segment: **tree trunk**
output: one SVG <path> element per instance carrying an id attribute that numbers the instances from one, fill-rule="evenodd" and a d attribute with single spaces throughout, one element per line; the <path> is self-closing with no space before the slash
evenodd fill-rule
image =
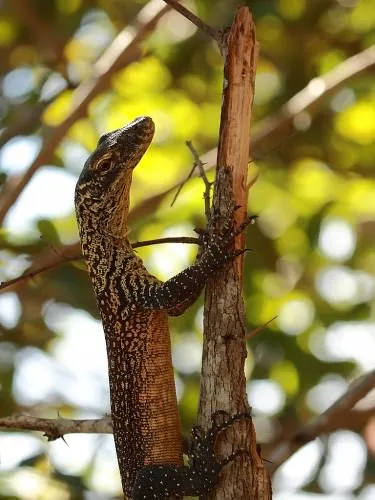
<path id="1" fill-rule="evenodd" d="M 253 100 L 255 72 L 258 50 L 253 20 L 248 8 L 238 8 L 232 27 L 224 34 L 222 51 L 225 56 L 223 98 L 217 166 L 213 205 L 214 215 L 209 230 L 231 215 L 235 206 L 241 206 L 235 212 L 236 224 L 241 223 L 247 214 L 247 174 L 249 153 L 251 108 Z M 232 415 L 241 412 L 250 412 L 246 391 L 244 364 L 246 358 L 245 317 L 242 290 L 243 258 L 239 257 L 214 277 L 206 287 L 204 321 L 204 338 L 199 423 L 206 429 L 210 427 L 212 413 L 222 409 Z M 225 458 L 234 451 L 246 449 L 249 454 L 239 456 L 223 468 L 219 487 L 203 498 L 210 499 L 246 499 L 263 500 L 272 498 L 270 480 L 257 447 L 254 427 L 251 419 L 236 422 L 232 429 L 222 433 L 218 439 L 217 450 L 218 457 Z M 236 248 L 243 248 L 245 236 L 237 237 Z"/>

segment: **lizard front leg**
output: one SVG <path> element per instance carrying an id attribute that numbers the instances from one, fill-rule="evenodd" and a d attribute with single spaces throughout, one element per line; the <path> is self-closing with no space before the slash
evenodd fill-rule
<path id="1" fill-rule="evenodd" d="M 150 309 L 165 310 L 171 315 L 178 315 L 183 313 L 196 299 L 205 285 L 208 279 L 216 271 L 226 262 L 243 253 L 243 250 L 229 250 L 232 244 L 235 236 L 240 233 L 246 228 L 248 224 L 252 223 L 256 216 L 249 216 L 236 229 L 231 226 L 232 222 L 226 224 L 222 232 L 212 237 L 197 262 L 170 279 L 163 283 L 158 282 L 154 280 L 137 284 L 137 290 L 142 291 L 136 295 L 135 300 L 140 308 Z M 124 286 L 128 285 L 124 282 Z"/>

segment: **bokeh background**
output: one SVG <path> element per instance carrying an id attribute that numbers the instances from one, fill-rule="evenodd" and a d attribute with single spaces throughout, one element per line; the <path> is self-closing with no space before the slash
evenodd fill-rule
<path id="1" fill-rule="evenodd" d="M 322 412 L 346 391 L 351 380 L 375 368 L 375 234 L 375 70 L 355 71 L 349 79 L 341 72 L 330 93 L 320 79 L 375 43 L 375 3 L 371 0 L 252 0 L 251 4 L 261 48 L 257 74 L 252 129 L 255 134 L 274 116 L 298 92 L 313 104 L 302 109 L 291 105 L 289 120 L 258 142 L 249 165 L 249 179 L 259 176 L 249 195 L 249 212 L 260 214 L 256 225 L 248 230 L 248 245 L 254 251 L 246 257 L 245 285 L 247 324 L 250 332 L 277 315 L 277 319 L 248 341 L 248 390 L 260 442 L 266 459 L 283 439 Z M 201 180 L 195 178 L 186 184 L 171 208 L 175 185 L 187 176 L 193 161 L 184 143 L 189 138 L 202 156 L 217 145 L 222 85 L 222 60 L 212 40 L 175 12 L 163 13 L 158 24 L 149 21 L 164 6 L 159 1 L 91 0 L 0 0 L 0 179 L 1 185 L 0 280 L 4 281 L 77 252 L 78 235 L 73 206 L 74 185 L 87 156 L 95 147 L 99 136 L 141 115 L 151 115 L 156 123 L 155 141 L 134 174 L 131 205 L 136 208 L 130 240 L 193 235 L 193 228 L 204 224 Z M 0 418 L 18 412 L 40 417 L 99 418 L 109 411 L 104 337 L 84 263 L 77 259 L 0 290 Z M 0 498 L 10 500 L 107 500 L 121 494 L 112 435 L 70 435 L 49 444 L 38 432 L 0 432 Z M 375 393 L 370 392 L 354 409 L 332 424 L 333 432 L 303 447 L 274 474 L 274 499 L 296 499 L 365 500 L 375 499 Z M 173 355 L 182 421 L 186 433 L 196 421 L 202 342 L 202 299 L 181 318 L 171 319 Z M 146 247 L 138 250 L 149 270 L 165 280 L 193 261 L 196 249 L 183 244 Z M 185 4 L 215 28 L 230 25 L 237 2 L 229 0 L 190 0 Z M 130 43 L 130 50 L 114 64 L 115 55 Z M 26 187 L 19 194 L 13 189 L 22 178 Z"/>

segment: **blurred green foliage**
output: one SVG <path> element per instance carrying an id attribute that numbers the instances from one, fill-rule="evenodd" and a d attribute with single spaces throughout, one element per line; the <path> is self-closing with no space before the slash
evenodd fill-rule
<path id="1" fill-rule="evenodd" d="M 295 133 L 281 133 L 278 141 L 253 152 L 248 176 L 259 176 L 249 195 L 249 211 L 259 214 L 258 224 L 248 230 L 248 245 L 253 251 L 246 259 L 245 285 L 248 332 L 278 315 L 277 319 L 248 341 L 248 379 L 273 381 L 283 396 L 274 410 L 264 411 L 256 398 L 252 403 L 259 427 L 258 435 L 266 454 L 281 438 L 325 408 L 342 393 L 333 383 L 328 397 L 323 389 L 326 381 L 347 381 L 373 367 L 375 334 L 374 314 L 375 274 L 374 232 L 375 228 L 375 81 L 371 73 L 363 73 L 341 86 L 311 111 L 294 116 Z M 90 103 L 88 110 L 72 127 L 47 163 L 77 177 L 89 152 L 94 149 L 100 135 L 141 115 L 151 115 L 156 123 L 156 138 L 134 173 L 132 207 L 166 190 L 188 174 L 193 160 L 183 141 L 190 139 L 201 154 L 216 146 L 219 126 L 222 82 L 222 60 L 212 41 L 173 11 L 162 19 L 143 44 L 141 57 L 115 74 L 108 87 Z M 92 73 L 93 64 L 119 32 L 132 22 L 146 1 L 96 0 L 14 1 L 3 1 L 0 16 L 0 65 L 2 76 L 0 111 L 2 133 L 20 123 L 42 102 L 47 102 L 40 117 L 15 134 L 48 139 L 50 127 L 58 127 L 74 104 L 74 89 Z M 99 403 L 94 408 L 69 396 L 69 376 L 79 385 L 79 373 L 67 375 L 57 355 L 67 333 L 62 318 L 79 309 L 98 319 L 94 297 L 83 264 L 73 262 L 24 282 L 0 294 L 0 417 L 23 411 L 42 417 L 56 416 L 57 411 L 66 418 L 101 415 L 108 410 L 105 375 L 96 387 Z M 308 2 L 304 0 L 252 0 L 251 5 L 261 46 L 253 114 L 253 129 L 311 81 L 375 43 L 375 8 L 372 0 L 329 0 Z M 100 441 L 91 442 L 85 460 L 72 472 L 39 435 L 24 437 L 39 445 L 35 449 L 20 442 L 22 461 L 0 473 L 0 499 L 59 499 L 110 498 L 119 488 L 115 467 L 104 469 L 112 486 L 99 479 L 104 465 Z M 58 217 L 41 217 L 20 234 L 7 223 L 0 233 L 1 281 L 18 276 L 30 263 L 78 239 L 71 193 L 71 213 Z M 189 181 L 171 208 L 172 192 L 162 197 L 157 209 L 145 205 L 132 226 L 132 241 L 175 235 L 191 235 L 193 228 L 204 224 L 201 180 Z M 198 399 L 202 299 L 182 317 L 171 320 L 182 421 L 186 432 L 194 423 Z M 195 249 L 165 245 L 141 248 L 139 252 L 149 269 L 164 279 L 194 260 Z M 24 361 L 33 357 L 52 363 L 49 367 L 53 388 L 44 401 L 34 387 L 28 400 L 17 384 Z M 192 0 L 187 4 L 212 26 L 221 28 L 231 23 L 237 2 Z M 374 458 L 363 464 L 360 483 L 348 492 L 374 483 Z M 301 484 L 313 491 L 328 491 L 317 470 Z M 0 157 L 2 183 L 15 172 L 4 167 L 4 155 Z M 375 449 L 367 429 L 366 442 L 371 457 Z M 30 387 L 39 380 L 29 363 Z M 83 331 L 73 323 L 70 328 L 78 338 Z M 360 434 L 365 425 L 347 424 Z M 321 390 L 321 400 L 312 397 L 313 389 Z M 87 441 L 76 441 L 75 445 L 80 451 Z M 96 491 L 98 496 L 87 496 L 89 491 Z M 91 357 L 89 342 L 86 357 Z M 84 367 L 87 358 L 79 360 Z"/>

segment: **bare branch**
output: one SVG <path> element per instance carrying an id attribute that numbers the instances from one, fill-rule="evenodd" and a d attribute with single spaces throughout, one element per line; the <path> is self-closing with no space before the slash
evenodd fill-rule
<path id="1" fill-rule="evenodd" d="M 20 283 L 34 278 L 39 275 L 60 265 L 65 264 L 71 262 L 80 258 L 80 256 L 66 257 L 62 255 L 55 254 L 55 258 L 53 262 L 35 269 L 25 271 L 23 274 L 18 277 L 2 282 L 0 282 L 0 291 L 11 288 L 15 285 Z"/>
<path id="2" fill-rule="evenodd" d="M 0 292 L 6 289 L 12 288 L 14 290 L 14 285 L 19 284 L 35 277 L 38 275 L 62 265 L 82 258 L 80 251 L 80 246 L 78 242 L 58 249 L 52 248 L 52 252 L 49 252 L 45 257 L 44 263 L 36 266 L 35 263 L 28 268 L 23 274 L 16 278 L 0 283 Z M 195 237 L 165 237 L 167 238 L 162 238 L 140 241 L 132 243 L 132 248 L 138 248 L 159 244 L 174 243 L 193 244 L 200 245 L 200 239 Z"/>
<path id="3" fill-rule="evenodd" d="M 77 433 L 100 434 L 112 434 L 113 432 L 111 415 L 107 415 L 100 419 L 66 419 L 61 417 L 54 419 L 48 419 L 30 416 L 21 414 L 0 418 L 0 429 L 37 431 L 42 432 L 45 437 L 51 442 L 60 438 L 64 439 L 64 435 Z M 189 437 L 181 436 L 183 447 L 183 453 L 188 454 L 190 447 Z"/>
<path id="4" fill-rule="evenodd" d="M 191 141 L 186 141 L 186 144 L 193 156 L 194 160 L 194 166 L 198 167 L 199 172 L 205 186 L 204 198 L 205 204 L 205 212 L 206 220 L 209 221 L 210 219 L 210 194 L 211 188 L 213 183 L 209 182 L 204 169 L 204 165 L 200 159 L 198 154 L 193 145 Z"/>
<path id="5" fill-rule="evenodd" d="M 355 404 L 367 395 L 375 386 L 375 369 L 370 372 L 363 375 L 354 381 L 344 395 L 342 396 L 322 414 L 295 432 L 289 439 L 278 446 L 267 459 L 271 462 L 270 469 L 274 471 L 302 446 L 323 434 L 335 430 L 336 419 L 341 419 L 343 415 L 349 412 Z"/>
<path id="6" fill-rule="evenodd" d="M 214 29 L 178 2 L 178 0 L 164 0 L 164 2 L 171 6 L 183 16 L 192 22 L 196 26 L 211 37 L 216 40 L 221 48 L 222 33 Z"/>
<path id="7" fill-rule="evenodd" d="M 74 261 L 80 257 L 80 243 L 75 243 L 59 248 L 59 252 L 52 252 L 49 248 L 48 252 L 41 254 L 36 260 L 22 275 L 16 278 L 0 283 L 0 292 L 10 288 L 13 290 L 17 289 L 19 285 L 32 278 L 42 273 L 57 267 L 62 264 Z"/>
<path id="8" fill-rule="evenodd" d="M 35 417 L 27 415 L 13 415 L 8 417 L 0 418 L 0 428 L 4 429 L 25 430 L 38 431 L 43 432 L 50 442 L 62 437 L 67 434 L 78 433 L 112 433 L 112 425 L 111 416 L 106 416 L 100 419 L 91 419 L 79 420 L 59 418 L 53 419 L 47 419 Z"/>
<path id="9" fill-rule="evenodd" d="M 176 193 L 175 193 L 171 202 L 170 207 L 173 207 L 178 197 L 184 186 L 193 176 L 193 174 L 196 168 L 196 164 L 194 164 L 189 173 L 187 177 L 176 186 L 177 188 Z M 169 191 L 166 191 L 166 195 L 168 192 Z"/>
<path id="10" fill-rule="evenodd" d="M 160 244 L 173 243 L 194 244 L 199 245 L 200 243 L 200 239 L 195 237 L 164 237 L 166 238 L 161 238 L 150 240 L 146 240 L 138 242 L 131 243 L 132 247 L 134 248 L 138 248 L 146 246 L 156 245 Z"/>
<path id="11" fill-rule="evenodd" d="M 253 329 L 248 333 L 246 334 L 246 338 L 247 340 L 255 336 L 262 331 L 272 322 L 278 317 L 276 316 L 274 316 L 274 317 L 262 325 L 257 327 Z"/>
<path id="12" fill-rule="evenodd" d="M 144 19 L 150 7 L 150 1 L 139 13 L 135 22 L 137 29 L 135 34 L 131 35 L 134 30 L 133 26 L 125 28 L 113 41 L 94 66 L 92 76 L 80 84 L 74 92 L 72 100 L 73 104 L 70 112 L 60 125 L 49 130 L 39 153 L 27 171 L 20 177 L 10 178 L 2 194 L 2 202 L 0 206 L 0 224 L 2 224 L 8 211 L 39 168 L 50 160 L 56 148 L 60 143 L 71 126 L 86 113 L 87 107 L 91 101 L 95 97 L 109 86 L 113 73 L 138 58 L 140 53 L 139 43 L 155 28 L 158 21 L 170 7 L 159 8 L 155 14 L 145 22 Z"/>

